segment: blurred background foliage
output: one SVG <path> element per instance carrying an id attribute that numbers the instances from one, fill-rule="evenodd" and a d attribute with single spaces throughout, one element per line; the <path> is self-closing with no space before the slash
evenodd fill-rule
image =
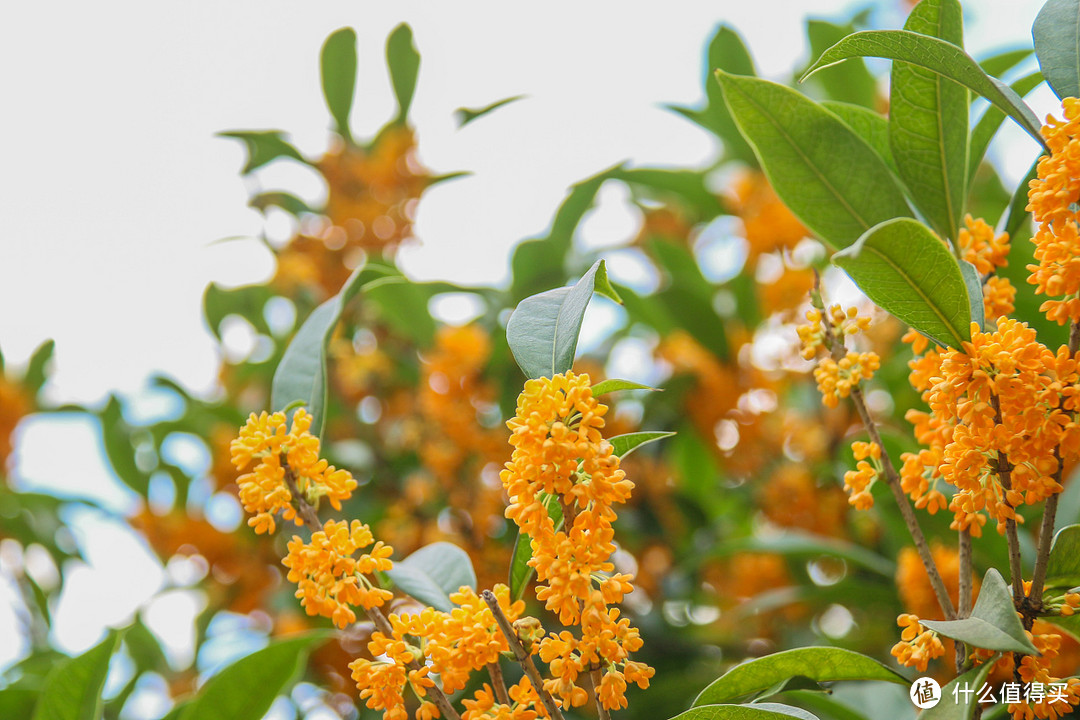
<path id="1" fill-rule="evenodd" d="M 734 29 L 720 26 L 707 49 L 701 104 L 671 109 L 712 132 L 721 150 L 711 168 L 613 166 L 572 186 L 545 234 L 518 244 L 507 286 L 463 287 L 448 283 L 388 283 L 352 302 L 331 344 L 331 389 L 323 451 L 331 464 L 349 469 L 362 486 L 340 515 L 366 521 L 400 558 L 433 541 L 448 540 L 469 551 L 482 588 L 505 580 L 515 533 L 503 516 L 505 501 L 497 473 L 510 454 L 505 425 L 523 381 L 505 342 L 505 318 L 521 299 L 578 278 L 597 258 L 605 258 L 625 306 L 598 299 L 588 319 L 576 370 L 594 378 L 623 377 L 663 388 L 614 394 L 605 435 L 640 429 L 674 431 L 678 435 L 635 452 L 623 465 L 637 487 L 619 522 L 618 569 L 636 574 L 637 590 L 625 600 L 646 638 L 640 657 L 657 671 L 650 691 L 633 691 L 624 718 L 656 718 L 673 714 L 732 662 L 786 648 L 823 643 L 887 658 L 895 636 L 891 620 L 901 610 L 936 618 L 933 594 L 902 523 L 888 500 L 858 514 L 850 510 L 840 479 L 854 464 L 847 446 L 863 434 L 848 406 L 823 408 L 794 334 L 819 271 L 830 300 L 870 307 L 827 263 L 825 251 L 776 197 L 728 113 L 710 69 L 753 74 L 753 60 Z M 221 348 L 220 393 L 197 398 L 166 377 L 154 380 L 161 393 L 174 394 L 178 413 L 148 424 L 136 422 L 120 396 L 97 408 L 51 407 L 40 400 L 52 346 L 44 344 L 24 370 L 0 373 L 0 528 L 5 566 L 13 569 L 28 652 L 0 680 L 0 717 L 26 717 L 59 655 L 49 642 L 50 616 L 79 547 L 71 538 L 71 499 L 19 490 L 6 471 L 15 426 L 31 413 L 80 412 L 99 418 L 104 450 L 117 477 L 146 501 L 126 519 L 165 565 L 185 568 L 173 585 L 201 593 L 194 660 L 184 668 L 169 660 L 160 639 L 138 617 L 125 635 L 107 687 L 105 718 L 145 716 L 128 699 L 147 688 L 162 698 L 160 717 L 218 668 L 203 649 L 238 626 L 257 638 L 329 626 L 302 613 L 279 563 L 291 530 L 258 538 L 241 521 L 228 445 L 249 412 L 268 409 L 271 376 L 293 331 L 362 264 L 375 276 L 396 276 L 395 251 L 414 241 L 412 221 L 427 189 L 454 176 L 435 176 L 416 159 L 417 135 L 407 116 L 421 63 L 408 28 L 401 25 L 387 41 L 387 58 L 399 111 L 372 139 L 356 139 L 348 127 L 356 73 L 353 31 L 337 31 L 322 49 L 323 90 L 336 130 L 324 155 L 305 158 L 281 131 L 225 132 L 247 149 L 246 177 L 275 162 L 305 163 L 322 175 L 328 191 L 325 206 L 315 207 L 285 188 L 253 193 L 253 208 L 292 215 L 296 234 L 285 244 L 266 243 L 278 263 L 272 279 L 262 285 L 206 288 L 202 313 Z M 275 706 L 286 717 L 362 717 L 346 664 L 363 650 L 370 628 L 362 623 L 314 648 L 298 683 Z M 920 402 L 907 383 L 908 352 L 899 323 L 878 312 L 867 341 L 884 360 L 867 398 L 893 451 L 915 450 L 903 413 Z M 872 122 L 888 109 L 882 81 L 861 60 L 850 60 L 801 87 L 840 112 Z M 640 232 L 627 243 L 583 248 L 574 233 L 607 183 L 622 184 L 640 220 Z M 1001 221 L 1012 199 L 991 163 L 982 161 L 970 206 L 991 224 Z M 1021 317 L 1042 318 L 1024 273 L 1027 222 L 1018 226 L 1009 268 Z M 845 34 L 873 22 L 871 12 L 838 21 L 812 19 L 806 27 L 813 58 Z M 947 580 L 956 561 L 947 517 L 923 518 Z M 986 60 L 992 72 L 1023 81 L 1031 52 L 1018 51 Z M 977 573 L 1005 563 L 1005 542 L 992 533 L 977 548 Z M 1056 675 L 1073 674 L 1080 663 L 1080 646 L 1068 639 Z M 464 325 L 441 322 L 433 309 L 447 303 L 468 309 Z M 504 102 L 459 112 L 459 123 L 474 122 Z M 1063 503 L 1063 522 L 1076 515 L 1080 502 L 1069 489 Z M 200 469 L 178 458 L 193 445 L 207 460 Z M 225 341 L 230 333 L 249 339 L 240 353 Z M 461 255 L 479 251 L 460 228 Z"/>

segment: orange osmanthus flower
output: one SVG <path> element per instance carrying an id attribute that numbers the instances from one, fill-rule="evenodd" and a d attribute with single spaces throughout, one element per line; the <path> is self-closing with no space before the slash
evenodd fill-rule
<path id="1" fill-rule="evenodd" d="M 286 481 L 286 472 L 290 472 L 298 490 L 309 504 L 317 506 L 320 498 L 326 497 L 334 508 L 340 510 L 342 501 L 348 498 L 357 484 L 348 471 L 336 469 L 319 457 L 320 440 L 308 431 L 313 417 L 302 408 L 295 412 L 290 430 L 286 431 L 286 417 L 284 412 L 252 414 L 231 445 L 232 462 L 238 470 L 243 470 L 254 462 L 255 468 L 237 478 L 240 499 L 246 511 L 254 515 L 247 522 L 258 533 L 273 532 L 276 526 L 273 515 L 280 511 L 285 520 L 294 520 L 297 525 L 303 524 L 293 504 L 294 499 Z"/>

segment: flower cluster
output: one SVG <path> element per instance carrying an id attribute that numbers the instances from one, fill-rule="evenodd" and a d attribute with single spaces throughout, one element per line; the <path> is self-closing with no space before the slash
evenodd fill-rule
<path id="1" fill-rule="evenodd" d="M 554 675 L 544 686 L 567 707 L 584 705 L 589 696 L 579 683 L 580 676 L 600 669 L 604 676 L 596 690 L 600 703 L 608 709 L 624 707 L 627 682 L 647 688 L 653 669 L 630 660 L 628 654 L 642 647 L 640 635 L 614 605 L 633 589 L 630 576 L 613 571 L 615 505 L 627 502 L 634 483 L 626 479 L 611 445 L 600 436 L 607 408 L 593 397 L 589 375 L 569 373 L 527 381 L 518 401 L 516 416 L 508 421 L 514 454 L 500 475 L 511 502 L 505 513 L 530 537 L 532 550 L 531 566 L 537 571 L 537 597 L 567 625 L 580 625 L 580 638 L 567 631 L 549 635 L 540 642 L 539 653 Z M 562 525 L 558 528 L 547 510 L 549 500 L 562 509 Z"/>
<path id="2" fill-rule="evenodd" d="M 340 510 L 340 503 L 349 497 L 358 484 L 347 470 L 337 470 L 319 457 L 320 440 L 309 432 L 312 416 L 303 409 L 297 409 L 290 429 L 286 431 L 287 420 L 284 412 L 252 414 L 231 445 L 232 461 L 237 470 L 244 470 L 254 462 L 256 467 L 238 478 L 240 500 L 246 511 L 253 515 L 247 522 L 258 533 L 275 532 L 274 513 L 281 512 L 285 520 L 294 520 L 297 525 L 303 524 L 294 504 L 292 485 L 308 504 L 316 507 L 322 497 L 326 497 L 336 510 Z"/>
<path id="3" fill-rule="evenodd" d="M 381 632 L 373 632 L 367 650 L 375 660 L 360 657 L 351 663 L 352 676 L 369 708 L 384 711 L 384 720 L 398 720 L 406 717 L 403 694 L 407 684 L 423 702 L 416 715 L 423 720 L 441 716 L 437 706 L 427 698 L 429 689 L 434 687 L 433 674 L 440 678 L 443 692 L 448 694 L 464 688 L 473 672 L 497 661 L 509 648 L 489 607 L 471 588 L 464 586 L 449 597 L 458 606 L 448 613 L 428 607 L 415 614 L 391 614 L 388 618 L 392 631 L 389 637 Z M 515 704 L 508 706 L 496 702 L 489 687 L 476 692 L 474 700 L 465 700 L 465 720 L 487 718 L 512 718 L 516 720 L 531 720 L 537 716 L 534 707 L 538 698 L 524 678 L 523 683 L 509 692 Z M 512 621 L 518 619 L 524 610 L 524 601 L 511 603 L 506 585 L 497 585 L 493 591 L 504 614 Z"/>
<path id="4" fill-rule="evenodd" d="M 1036 293 L 1062 300 L 1046 300 L 1040 308 L 1048 318 L 1061 324 L 1080 321 L 1080 236 L 1076 213 L 1073 209 L 1080 199 L 1080 99 L 1067 98 L 1063 101 L 1064 121 L 1049 116 L 1042 132 L 1050 152 L 1038 161 L 1037 178 L 1030 182 L 1027 209 L 1032 212 L 1038 228 L 1033 241 L 1036 245 L 1034 256 L 1037 263 L 1028 266 L 1030 283 L 1036 286 Z"/>
<path id="5" fill-rule="evenodd" d="M 394 550 L 380 541 L 376 543 L 368 526 L 354 519 L 351 524 L 328 520 L 321 530 L 313 533 L 309 542 L 305 543 L 295 535 L 288 545 L 288 553 L 282 563 L 289 568 L 288 579 L 298 585 L 296 596 L 309 615 L 319 615 L 331 618 L 337 627 L 342 628 L 356 621 L 356 616 L 352 608 L 358 606 L 368 609 L 381 606 L 391 599 L 393 593 L 375 586 L 368 576 L 377 571 L 385 571 L 394 567 L 390 557 Z M 371 550 L 355 558 L 355 553 L 373 544 Z"/>
<path id="6" fill-rule="evenodd" d="M 993 228 L 981 219 L 974 219 L 970 214 L 965 216 L 965 227 L 959 230 L 957 241 L 963 259 L 973 265 L 979 275 L 985 279 L 983 283 L 984 312 L 988 321 L 995 321 L 1000 317 L 1008 316 L 1014 311 L 1016 290 L 1008 279 L 995 274 L 998 268 L 1006 266 L 1010 247 L 1008 233 L 995 235 Z"/>
<path id="7" fill-rule="evenodd" d="M 914 667 L 920 672 L 925 672 L 930 660 L 944 655 L 945 649 L 943 644 L 937 633 L 924 627 L 920 622 L 919 617 L 913 614 L 901 614 L 897 619 L 898 626 L 902 628 L 901 641 L 895 644 L 891 650 L 891 654 L 895 657 L 900 664 L 909 667 Z"/>
<path id="8" fill-rule="evenodd" d="M 850 493 L 849 503 L 857 509 L 862 510 L 868 509 L 873 506 L 874 502 L 870 489 L 882 470 L 881 461 L 881 447 L 877 443 L 856 441 L 852 446 L 854 457 L 857 462 L 856 470 L 846 472 L 844 476 L 844 489 Z"/>
<path id="9" fill-rule="evenodd" d="M 1024 655 L 1016 671 L 1021 681 L 1029 686 L 1039 682 L 1045 687 L 1064 684 L 1063 692 L 1057 697 L 1047 695 L 1037 700 L 1029 698 L 1027 702 L 1009 703 L 1008 710 L 1014 720 L 1055 720 L 1063 715 L 1072 713 L 1074 706 L 1080 704 L 1080 679 L 1074 677 L 1063 679 L 1054 676 L 1051 671 L 1051 666 L 1060 653 L 1062 636 L 1055 632 L 1029 632 L 1028 634 L 1040 655 Z M 1004 665 L 1013 666 L 1013 657 L 1008 656 L 1001 658 Z"/>
<path id="10" fill-rule="evenodd" d="M 871 379 L 880 366 L 880 359 L 876 353 L 848 351 L 843 356 L 833 357 L 834 348 L 842 348 L 845 338 L 869 329 L 870 318 L 858 316 L 857 309 L 853 307 L 844 312 L 839 305 L 833 305 L 826 314 L 816 308 L 809 310 L 806 316 L 810 324 L 798 326 L 797 330 L 802 346 L 801 354 L 804 359 L 810 360 L 824 352 L 813 372 L 824 404 L 828 407 L 836 407 L 840 398 L 848 397 L 853 389 L 862 381 Z"/>

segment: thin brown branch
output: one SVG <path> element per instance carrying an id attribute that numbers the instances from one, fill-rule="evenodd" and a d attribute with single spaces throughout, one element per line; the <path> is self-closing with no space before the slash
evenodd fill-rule
<path id="1" fill-rule="evenodd" d="M 596 667 L 589 672 L 593 687 L 595 701 L 598 712 L 598 716 L 599 720 L 610 720 L 610 713 L 600 700 L 599 689 L 602 681 L 603 669 Z"/>
<path id="2" fill-rule="evenodd" d="M 308 503 L 300 491 L 294 474 L 283 454 L 280 462 L 284 471 L 284 481 L 288 489 L 299 516 L 305 525 L 313 532 L 320 530 L 323 526 L 314 507 Z"/>
<path id="3" fill-rule="evenodd" d="M 555 704 L 554 700 L 544 687 L 542 678 L 530 654 L 526 651 L 516 633 L 499 605 L 495 595 L 489 590 L 485 589 L 481 594 L 482 598 L 492 611 L 498 625 L 517 661 L 521 664 L 550 718 L 554 720 L 565 720 L 560 708 Z"/>
<path id="4" fill-rule="evenodd" d="M 512 705 L 507 689 L 499 661 L 497 660 L 487 664 L 487 669 L 493 685 L 495 695 L 498 702 L 509 707 Z"/>
<path id="5" fill-rule="evenodd" d="M 1024 606 L 1025 596 L 1023 589 L 1023 583 L 1021 559 L 1017 528 L 1016 518 L 1006 518 L 1006 535 L 1008 543 L 1011 580 L 1013 591 L 1014 603 L 1017 609 L 1021 610 Z M 1012 489 L 1011 474 L 1012 466 L 1006 454 L 999 450 L 996 467 L 1000 483 L 1006 494 L 1006 503 L 1008 503 L 1007 495 Z M 995 411 L 995 420 L 998 425 L 1002 424 L 1002 415 L 999 396 L 995 393 L 991 395 L 992 405 Z"/>
<path id="6" fill-rule="evenodd" d="M 959 562 L 959 584 L 957 617 L 961 619 L 969 617 L 972 606 L 972 544 L 970 530 L 959 530 L 958 548 Z M 965 643 L 955 640 L 955 664 L 958 671 L 963 667 L 967 656 L 967 648 Z"/>

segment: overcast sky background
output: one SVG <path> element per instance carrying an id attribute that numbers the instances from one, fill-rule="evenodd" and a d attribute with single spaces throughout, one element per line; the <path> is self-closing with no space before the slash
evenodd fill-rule
<path id="1" fill-rule="evenodd" d="M 318 52 L 328 33 L 347 24 L 358 31 L 360 77 L 353 113 L 354 136 L 366 139 L 393 115 L 394 105 L 384 62 L 384 39 L 399 22 L 410 22 L 423 62 L 411 117 L 418 130 L 420 158 L 437 173 L 468 170 L 473 176 L 436 187 L 425 195 L 415 229 L 424 244 L 402 251 L 399 263 L 417 279 L 446 278 L 468 283 L 505 282 L 511 245 L 543 231 L 570 184 L 617 162 L 702 166 L 716 151 L 708 134 L 661 106 L 699 103 L 705 44 L 720 21 L 734 25 L 749 43 L 762 75 L 779 79 L 807 58 L 804 17 L 843 18 L 857 3 L 828 0 L 684 1 L 665 4 L 583 0 L 530 4 L 499 2 L 285 2 L 278 0 L 173 3 L 117 0 L 89 3 L 68 1 L 6 4 L 0 12 L 0 349 L 17 368 L 45 338 L 56 339 L 56 359 L 47 392 L 52 400 L 99 404 L 111 390 L 137 397 L 152 374 L 163 373 L 200 392 L 211 391 L 220 361 L 200 313 L 202 290 L 212 281 L 235 285 L 266 279 L 273 264 L 256 242 L 214 243 L 222 237 L 258 235 L 264 228 L 262 217 L 246 206 L 251 186 L 238 177 L 244 154 L 239 143 L 215 137 L 220 130 L 282 128 L 309 156 L 325 150 L 329 123 L 319 85 Z M 155 628 L 182 657 L 195 602 L 184 592 L 157 594 L 166 576 L 132 536 L 91 514 L 78 522 L 91 564 L 72 573 L 56 616 L 55 641 L 65 650 L 77 652 L 97 641 L 105 625 L 124 623 L 146 603 Z M 23 487 L 43 487 L 97 498 L 116 511 L 131 511 L 134 498 L 112 482 L 101 463 L 93 426 L 75 420 L 28 420 L 20 429 L 15 475 Z M 1025 45 L 1040 2 L 1033 0 L 975 0 L 966 4 L 968 49 L 976 58 L 992 49 Z M 636 230 L 618 206 L 618 189 L 609 189 L 584 232 L 610 241 Z M 264 185 L 318 198 L 322 190 L 312 176 L 283 165 L 260 175 Z M 1012 127 L 995 149 L 1011 177 L 1023 174 L 1035 148 Z M 459 130 L 452 112 L 520 94 L 529 97 Z M 11 637 L 12 620 L 0 582 L 0 638 Z M 1030 101 L 1040 117 L 1056 108 L 1045 92 Z M 0 668 L 22 650 L 3 640 L 0 644 Z M 903 22 L 899 1 L 892 27 Z"/>

